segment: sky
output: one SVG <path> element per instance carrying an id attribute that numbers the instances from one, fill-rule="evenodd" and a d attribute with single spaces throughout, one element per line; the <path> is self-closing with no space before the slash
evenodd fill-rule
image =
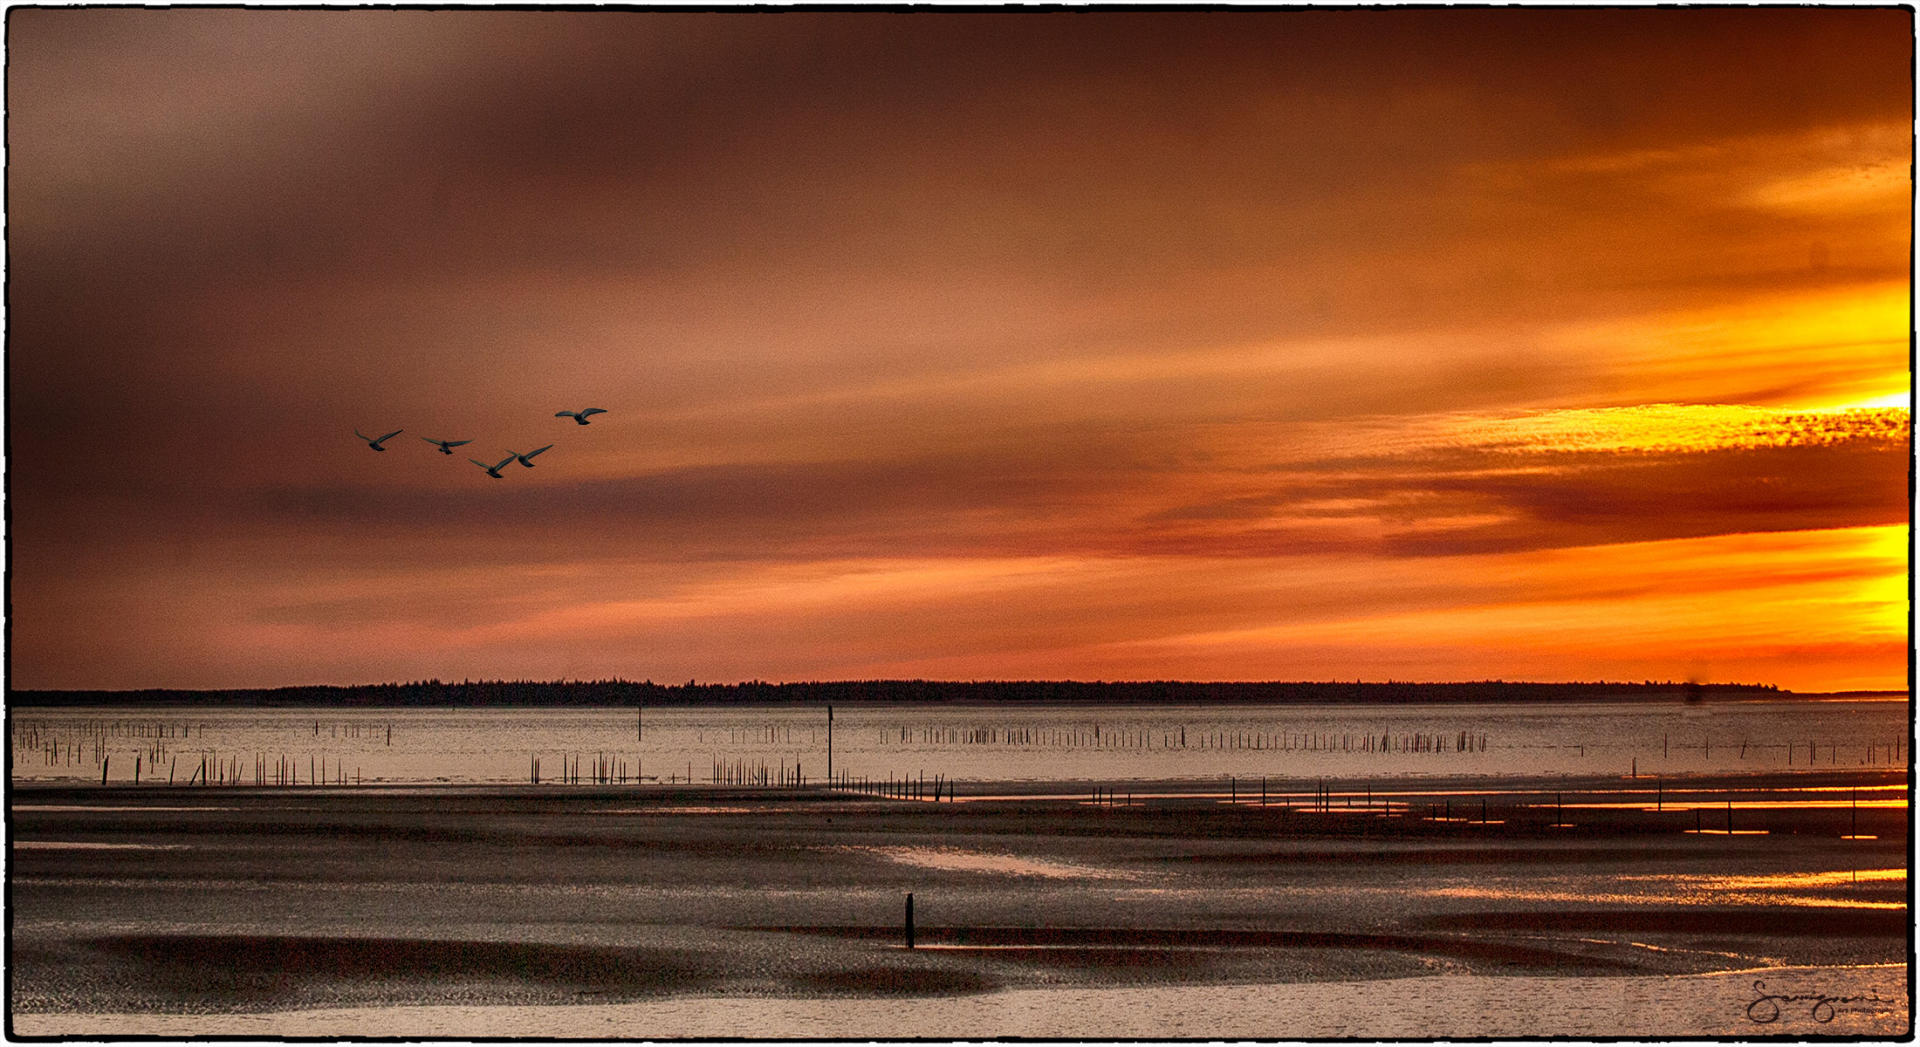
<path id="1" fill-rule="evenodd" d="M 12 686 L 22 688 L 251 687 L 441 679 L 1715 680 L 1824 691 L 1909 686 L 1912 12 L 1895 8 L 1785 7 L 983 12 L 11 8 L 7 14 L 7 486 Z M 549 443 L 532 467 L 476 468 Z M 354 436 L 402 429 L 380 454 Z M 421 438 L 472 440 L 445 456 Z M 604 408 L 583 427 L 555 411 Z"/>

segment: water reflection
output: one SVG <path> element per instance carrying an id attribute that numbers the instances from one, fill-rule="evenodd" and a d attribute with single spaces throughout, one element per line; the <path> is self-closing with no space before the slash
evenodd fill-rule
<path id="1" fill-rule="evenodd" d="M 1908 870 L 1901 868 L 1879 868 L 1881 869 L 1835 870 L 1816 872 L 1787 872 L 1757 875 L 1706 877 L 1697 878 L 1705 889 L 1727 889 L 1732 890 L 1809 888 L 1840 885 L 1864 881 L 1905 881 L 1908 877 Z"/>
<path id="2" fill-rule="evenodd" d="M 1503 881 L 1453 884 L 1421 890 L 1427 896 L 1510 902 L 1545 902 L 1587 905 L 1688 904 L 1759 906 L 1794 905 L 1821 908 L 1896 910 L 1907 908 L 1904 900 L 1888 900 L 1888 885 L 1904 883 L 1909 875 L 1905 868 L 1870 869 L 1737 875 L 1681 874 L 1624 874 L 1613 879 L 1619 890 L 1596 889 L 1590 884 Z M 1863 884 L 1874 897 L 1850 896 L 1850 889 Z"/>
<path id="3" fill-rule="evenodd" d="M 1029 876 L 1053 879 L 1085 879 L 1122 880 L 1139 878 L 1137 873 L 1018 856 L 1000 852 L 988 852 L 952 847 L 879 846 L 875 847 L 842 847 L 833 849 L 845 853 L 863 853 L 876 855 L 898 863 L 938 870 L 1014 876 Z"/>
<path id="4" fill-rule="evenodd" d="M 1337 779 L 1571 775 L 1636 777 L 1843 768 L 1906 768 L 1907 701 L 1772 701 L 1715 703 L 1707 717 L 1661 702 L 1471 703 L 1371 706 L 965 707 L 843 706 L 836 709 L 832 762 L 835 777 L 870 784 L 936 778 L 965 783 L 1181 781 L 1203 783 Z M 718 779 L 820 782 L 828 774 L 827 727 L 824 708 L 679 708 L 633 709 L 129 709 L 11 710 L 12 780 L 289 786 L 430 783 L 503 784 L 541 782 L 704 784 Z"/>

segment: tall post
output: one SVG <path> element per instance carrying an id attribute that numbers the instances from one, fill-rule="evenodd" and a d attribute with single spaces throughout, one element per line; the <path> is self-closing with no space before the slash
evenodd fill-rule
<path id="1" fill-rule="evenodd" d="M 906 897 L 905 908 L 905 940 L 906 948 L 911 949 L 915 948 L 915 939 L 913 905 L 913 895 L 910 891 Z"/>
<path id="2" fill-rule="evenodd" d="M 830 786 L 833 779 L 832 759 L 833 707 L 829 704 L 827 708 L 827 778 Z"/>

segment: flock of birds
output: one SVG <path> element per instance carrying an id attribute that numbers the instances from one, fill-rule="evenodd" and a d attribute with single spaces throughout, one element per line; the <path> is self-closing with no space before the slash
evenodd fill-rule
<path id="1" fill-rule="evenodd" d="M 508 451 L 506 457 L 495 465 L 471 458 L 467 460 L 486 471 L 489 476 L 496 479 L 504 478 L 500 470 L 517 460 L 523 467 L 530 468 L 534 466 L 532 459 L 552 448 L 554 444 L 549 444 L 525 453 Z M 356 428 L 354 434 L 376 452 L 385 452 L 385 442 L 401 434 L 404 430 L 396 430 L 376 438 L 367 436 Z M 599 408 L 588 408 L 578 411 L 560 411 L 555 413 L 555 418 L 571 418 L 579 425 L 589 425 L 589 416 L 608 412 Z M 440 453 L 451 456 L 453 447 L 469 444 L 471 440 L 444 440 L 422 437 L 427 442 L 436 446 Z"/>

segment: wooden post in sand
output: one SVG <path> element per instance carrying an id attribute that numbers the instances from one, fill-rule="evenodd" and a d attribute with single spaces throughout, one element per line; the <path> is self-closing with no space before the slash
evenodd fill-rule
<path id="1" fill-rule="evenodd" d="M 827 711 L 827 780 L 831 783 L 833 779 L 832 760 L 832 745 L 833 715 L 832 706 L 828 704 Z"/>
<path id="2" fill-rule="evenodd" d="M 913 895 L 910 891 L 906 897 L 905 910 L 905 944 L 907 949 L 913 949 L 915 945 L 915 940 L 913 906 Z"/>
<path id="3" fill-rule="evenodd" d="M 107 777 L 108 767 L 110 763 L 110 758 L 103 759 L 102 776 L 101 783 L 104 787 L 107 783 Z"/>

